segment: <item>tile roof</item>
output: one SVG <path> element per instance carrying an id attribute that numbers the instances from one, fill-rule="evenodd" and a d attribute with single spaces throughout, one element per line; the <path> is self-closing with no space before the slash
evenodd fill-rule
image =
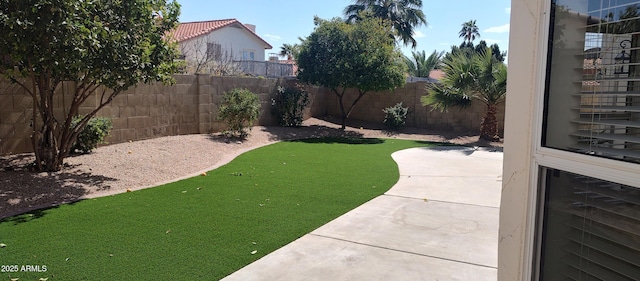
<path id="1" fill-rule="evenodd" d="M 236 19 L 225 19 L 221 20 L 200 21 L 196 22 L 186 22 L 180 23 L 172 35 L 176 41 L 180 42 L 186 40 L 210 33 L 211 32 L 218 29 L 235 24 L 237 24 L 253 35 L 267 46 L 269 47 L 264 49 L 271 49 L 272 47 L 269 43 L 264 40 L 248 27 L 241 23 Z"/>
<path id="2" fill-rule="evenodd" d="M 439 69 L 433 69 L 429 74 L 429 78 L 431 78 L 436 80 L 440 80 L 446 76 L 446 73 L 443 71 Z"/>

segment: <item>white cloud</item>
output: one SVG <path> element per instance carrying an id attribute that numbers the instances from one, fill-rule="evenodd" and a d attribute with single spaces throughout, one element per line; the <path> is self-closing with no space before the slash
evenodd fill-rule
<path id="1" fill-rule="evenodd" d="M 510 24 L 506 23 L 508 24 L 506 24 L 499 26 L 491 27 L 483 31 L 483 32 L 490 33 L 508 33 L 510 29 Z"/>
<path id="2" fill-rule="evenodd" d="M 512 13 L 511 12 L 511 8 L 509 7 L 507 8 L 505 8 L 505 12 L 508 14 Z"/>
<path id="3" fill-rule="evenodd" d="M 417 30 L 415 30 L 413 34 L 413 37 L 416 38 L 422 38 L 426 36 L 421 32 L 422 31 Z"/>
<path id="4" fill-rule="evenodd" d="M 269 39 L 276 41 L 280 41 L 282 39 L 281 36 L 268 34 L 264 34 L 263 36 Z"/>

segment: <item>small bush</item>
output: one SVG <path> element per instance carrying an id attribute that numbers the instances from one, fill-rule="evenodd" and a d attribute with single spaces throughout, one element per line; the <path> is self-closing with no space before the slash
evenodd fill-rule
<path id="1" fill-rule="evenodd" d="M 392 129 L 398 129 L 404 126 L 405 124 L 408 112 L 408 108 L 402 107 L 402 101 L 393 106 L 383 109 L 385 115 L 384 122 L 383 120 L 384 125 Z"/>
<path id="2" fill-rule="evenodd" d="M 294 87 L 278 87 L 275 97 L 272 100 L 272 108 L 271 112 L 278 120 L 279 125 L 285 127 L 297 127 L 302 125 L 304 110 L 309 103 L 309 94 L 301 86 L 297 85 Z"/>
<path id="3" fill-rule="evenodd" d="M 244 138 L 248 135 L 247 126 L 250 129 L 254 121 L 258 119 L 260 108 L 259 96 L 246 89 L 240 89 L 236 88 L 224 93 L 222 98 L 222 102 L 219 107 L 219 114 L 218 119 L 225 121 L 228 127 L 228 133 L 234 135 Z"/>
<path id="4" fill-rule="evenodd" d="M 108 143 L 103 140 L 109 135 L 112 128 L 112 123 L 109 118 L 101 117 L 95 117 L 90 119 L 84 128 L 80 132 L 70 151 L 74 153 L 78 152 L 86 154 L 91 152 L 93 149 L 97 148 L 98 144 Z M 84 116 L 77 116 L 72 119 L 71 127 L 77 126 Z"/>

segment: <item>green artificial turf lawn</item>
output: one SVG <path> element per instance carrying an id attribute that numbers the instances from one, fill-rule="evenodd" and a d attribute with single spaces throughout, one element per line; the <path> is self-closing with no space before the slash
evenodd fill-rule
<path id="1" fill-rule="evenodd" d="M 388 190 L 399 178 L 397 166 L 390 156 L 394 151 L 412 147 L 428 146 L 428 143 L 402 140 L 354 139 L 313 139 L 308 140 L 277 143 L 243 154 L 228 164 L 201 176 L 153 188 L 79 202 L 5 219 L 0 224 L 0 243 L 7 245 L 0 249 L 1 280 L 18 277 L 22 280 L 105 280 L 214 280 L 219 279 L 308 233 L 322 225 Z M 46 272 L 5 272 L 16 269 L 6 265 L 18 265 L 20 271 L 24 265 L 46 266 Z"/>

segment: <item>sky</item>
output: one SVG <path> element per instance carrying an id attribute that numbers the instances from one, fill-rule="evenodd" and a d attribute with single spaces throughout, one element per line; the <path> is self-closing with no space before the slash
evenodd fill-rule
<path id="1" fill-rule="evenodd" d="M 284 43 L 291 44 L 299 43 L 298 37 L 306 37 L 314 30 L 313 19 L 316 15 L 324 19 L 329 19 L 335 17 L 343 17 L 343 10 L 347 5 L 352 4 L 352 0 L 323 0 L 319 1 L 297 0 L 176 0 L 181 6 L 180 22 L 201 21 L 234 18 L 245 24 L 256 24 L 256 33 L 273 46 L 273 50 L 267 50 L 265 57 L 269 57 L 269 53 L 280 53 L 280 48 Z M 484 40 L 489 44 L 497 43 L 502 51 L 508 50 L 510 10 L 510 0 L 452 0 L 448 1 L 434 0 L 424 0 L 422 9 L 429 25 L 417 28 L 414 37 L 418 43 L 415 49 L 408 47 L 402 47 L 403 54 L 410 56 L 411 51 L 425 51 L 428 55 L 435 50 L 440 51 L 449 51 L 452 45 L 458 45 L 463 41 L 458 36 L 462 23 L 475 19 L 481 35 L 474 43 Z"/>

